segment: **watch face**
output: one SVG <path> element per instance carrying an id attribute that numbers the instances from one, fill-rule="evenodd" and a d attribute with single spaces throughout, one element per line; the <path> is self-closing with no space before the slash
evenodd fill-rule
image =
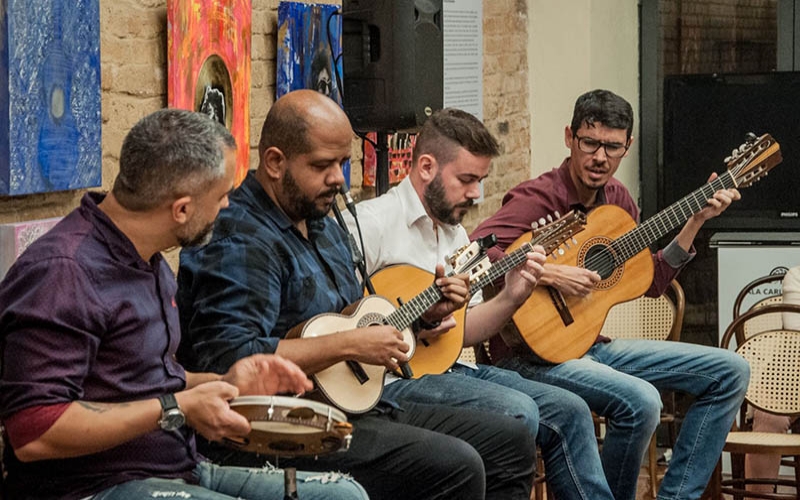
<path id="1" fill-rule="evenodd" d="M 185 421 L 185 417 L 181 410 L 177 408 L 173 408 L 168 410 L 162 414 L 162 418 L 159 423 L 161 428 L 164 430 L 170 431 L 175 430 L 179 428 L 184 425 Z"/>

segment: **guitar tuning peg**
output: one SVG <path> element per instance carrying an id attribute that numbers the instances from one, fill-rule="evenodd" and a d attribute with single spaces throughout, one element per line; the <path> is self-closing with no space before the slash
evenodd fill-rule
<path id="1" fill-rule="evenodd" d="M 558 254 L 562 256 L 566 253 L 565 252 L 563 248 L 559 248 L 558 250 Z"/>
<path id="2" fill-rule="evenodd" d="M 571 248 L 569 243 L 571 242 L 568 241 L 566 241 L 562 244 L 567 248 L 565 249 L 570 250 Z"/>
<path id="3" fill-rule="evenodd" d="M 746 143 L 750 144 L 755 142 L 758 138 L 753 132 L 748 132 L 746 135 Z"/>
<path id="4" fill-rule="evenodd" d="M 571 240 L 574 245 L 577 245 L 578 243 L 579 242 L 575 239 L 577 238 L 572 237 Z"/>
<path id="5" fill-rule="evenodd" d="M 727 163 L 726 164 L 731 162 L 733 157 L 729 156 L 727 157 L 723 160 L 723 163 Z"/>
<path id="6" fill-rule="evenodd" d="M 560 213 L 558 212 L 560 211 L 555 211 L 554 214 L 556 218 L 557 219 L 561 217 Z"/>
<path id="7" fill-rule="evenodd" d="M 532 222 L 531 223 L 531 229 L 535 231 L 539 227 L 539 223 L 535 221 L 534 221 Z"/>
<path id="8" fill-rule="evenodd" d="M 538 220 L 539 224 L 544 225 L 548 224 L 547 223 L 546 219 L 543 217 Z"/>
<path id="9" fill-rule="evenodd" d="M 552 215 L 548 214 L 547 217 L 547 221 L 550 223 L 552 223 L 554 219 Z"/>

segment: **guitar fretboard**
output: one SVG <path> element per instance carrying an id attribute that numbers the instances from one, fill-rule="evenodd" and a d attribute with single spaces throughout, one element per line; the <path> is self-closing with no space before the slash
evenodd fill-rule
<path id="1" fill-rule="evenodd" d="M 408 327 L 433 305 L 440 300 L 443 296 L 439 288 L 434 284 L 425 289 L 425 290 L 401 306 L 386 317 L 387 324 L 394 326 L 397 330 L 401 331 Z"/>
<path id="2" fill-rule="evenodd" d="M 699 212 L 708 205 L 707 200 L 713 197 L 715 191 L 736 187 L 734 178 L 730 171 L 726 171 L 715 179 L 676 202 L 620 237 L 610 245 L 614 269 L 646 248 L 652 243 L 677 227 L 685 223 L 690 217 Z M 595 270 L 603 274 L 597 267 L 605 265 L 609 262 L 603 258 L 589 258 L 585 264 L 587 269 Z"/>

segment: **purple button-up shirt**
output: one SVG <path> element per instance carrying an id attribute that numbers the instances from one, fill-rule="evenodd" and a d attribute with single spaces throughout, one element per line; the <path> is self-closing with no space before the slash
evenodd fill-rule
<path id="1" fill-rule="evenodd" d="M 115 403 L 148 399 L 185 388 L 185 371 L 173 358 L 181 336 L 174 297 L 176 290 L 174 275 L 159 253 L 146 263 L 128 239 L 97 206 L 104 196 L 92 192 L 83 198 L 81 206 L 29 247 L 9 271 L 0 286 L 0 336 L 2 352 L 2 376 L 0 380 L 0 419 L 5 419 L 26 408 L 72 402 L 78 400 Z M 169 433 L 158 430 L 103 452 L 74 458 L 21 463 L 7 450 L 5 461 L 8 474 L 7 484 L 14 498 L 81 498 L 124 481 L 154 476 L 190 478 L 197 459 L 192 431 Z"/>

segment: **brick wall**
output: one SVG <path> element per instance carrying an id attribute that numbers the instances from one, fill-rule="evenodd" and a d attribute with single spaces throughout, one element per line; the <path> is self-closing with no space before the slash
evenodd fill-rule
<path id="1" fill-rule="evenodd" d="M 137 119 L 167 105 L 166 0 L 100 0 L 102 95 L 103 189 L 109 189 L 116 175 L 118 156 L 124 136 Z M 484 79 L 485 121 L 501 142 L 503 154 L 496 161 L 485 186 L 486 200 L 468 214 L 465 223 L 469 229 L 496 210 L 505 191 L 527 177 L 529 169 L 529 118 L 527 88 L 527 13 L 525 0 L 493 0 L 484 2 Z M 277 10 L 278 0 L 252 0 L 252 37 L 251 138 L 251 167 L 257 165 L 257 143 L 262 122 L 274 99 Z M 0 223 L 64 215 L 77 206 L 84 190 L 12 198 L 0 197 Z M 361 180 L 360 144 L 354 140 L 353 185 L 359 185 Z M 356 189 L 356 196 L 368 197 L 373 195 L 368 191 L 360 193 Z"/>

